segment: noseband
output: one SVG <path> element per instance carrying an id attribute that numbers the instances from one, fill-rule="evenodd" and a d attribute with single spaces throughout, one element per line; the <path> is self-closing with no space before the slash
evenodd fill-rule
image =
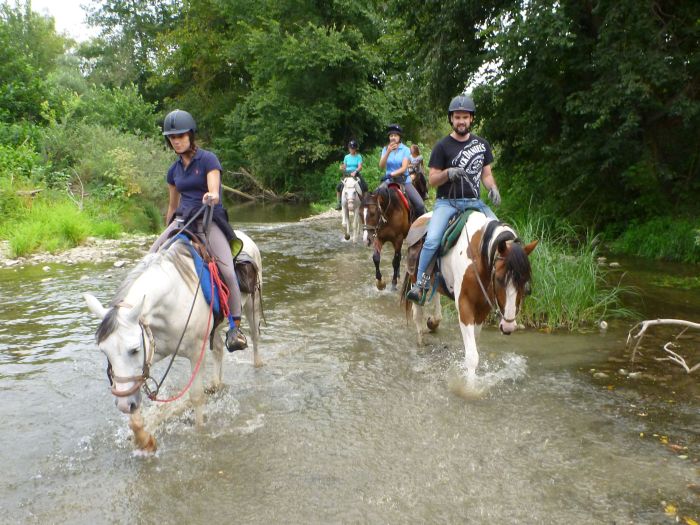
<path id="1" fill-rule="evenodd" d="M 155 351 L 155 339 L 149 325 L 144 322 L 142 318 L 139 318 L 139 326 L 141 330 L 141 334 L 143 357 L 142 371 L 140 375 L 124 377 L 114 375 L 113 369 L 108 357 L 107 375 L 110 382 L 111 392 L 115 397 L 127 397 L 138 391 L 142 385 L 145 385 L 148 379 L 152 379 L 150 375 L 150 368 Z M 132 387 L 125 391 L 121 391 L 116 389 L 117 384 L 134 382 Z M 121 302 L 114 307 L 120 307 L 131 308 L 132 306 L 125 302 Z M 148 347 L 146 344 L 146 339 L 148 339 Z"/>

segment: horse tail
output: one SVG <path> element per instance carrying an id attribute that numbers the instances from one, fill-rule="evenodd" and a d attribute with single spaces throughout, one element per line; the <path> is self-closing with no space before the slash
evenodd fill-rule
<path id="1" fill-rule="evenodd" d="M 403 278 L 400 291 L 400 304 L 404 309 L 405 314 L 407 323 L 408 323 L 412 305 L 412 303 L 407 300 L 406 296 L 412 285 L 410 273 L 406 271 Z"/>

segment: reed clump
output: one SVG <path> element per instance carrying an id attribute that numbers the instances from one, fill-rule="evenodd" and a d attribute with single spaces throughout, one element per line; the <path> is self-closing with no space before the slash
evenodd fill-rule
<path id="1" fill-rule="evenodd" d="M 547 222 L 544 218 L 531 217 L 514 225 L 522 240 L 540 239 L 537 248 L 530 256 L 532 268 L 532 294 L 525 301 L 520 314 L 520 321 L 529 327 L 574 330 L 590 326 L 597 326 L 603 319 L 635 317 L 635 313 L 623 305 L 623 295 L 636 293 L 633 288 L 622 284 L 624 274 L 614 273 L 598 263 L 598 241 L 588 233 L 580 237 L 568 224 Z"/>

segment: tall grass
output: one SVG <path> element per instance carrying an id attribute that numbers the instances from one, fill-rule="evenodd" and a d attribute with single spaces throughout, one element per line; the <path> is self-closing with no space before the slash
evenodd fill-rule
<path id="1" fill-rule="evenodd" d="M 532 268 L 532 295 L 525 300 L 521 313 L 521 320 L 528 326 L 551 329 L 562 328 L 572 330 L 595 324 L 602 320 L 617 317 L 634 317 L 635 313 L 623 305 L 621 295 L 633 291 L 619 282 L 611 281 L 611 274 L 597 263 L 597 250 L 593 239 L 588 234 L 581 240 L 571 227 L 563 223 L 556 224 L 548 223 L 544 218 L 531 216 L 527 219 L 513 225 L 523 241 L 539 240 L 538 246 L 530 256 Z"/>
<path id="2" fill-rule="evenodd" d="M 76 245 L 83 241 L 89 234 L 91 226 L 73 203 L 65 201 L 51 201 L 37 200 L 31 207 L 27 208 L 25 215 L 14 223 L 12 227 L 7 230 L 7 236 L 13 256 L 23 256 L 36 251 L 46 251 L 53 252 L 65 249 Z"/>

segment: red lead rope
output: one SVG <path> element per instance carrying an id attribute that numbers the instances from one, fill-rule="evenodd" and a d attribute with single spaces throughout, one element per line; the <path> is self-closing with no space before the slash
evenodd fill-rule
<path id="1" fill-rule="evenodd" d="M 175 401 L 181 398 L 190 388 L 199 370 L 205 354 L 206 344 L 210 330 L 211 322 L 213 315 L 213 305 L 214 303 L 213 298 L 210 302 L 210 306 L 206 330 L 203 339 L 202 346 L 198 360 L 188 383 L 184 389 L 175 396 L 166 399 L 152 398 L 153 401 L 164 403 L 167 403 Z M 209 263 L 210 273 L 210 281 L 211 289 L 214 290 L 215 274 L 216 271 L 216 280 L 220 280 L 215 264 L 213 261 Z M 226 309 L 228 309 L 227 303 L 223 303 L 226 305 Z M 213 265 L 214 269 L 212 272 L 212 266 Z M 228 290 L 226 290 L 226 294 L 228 294 Z"/>

